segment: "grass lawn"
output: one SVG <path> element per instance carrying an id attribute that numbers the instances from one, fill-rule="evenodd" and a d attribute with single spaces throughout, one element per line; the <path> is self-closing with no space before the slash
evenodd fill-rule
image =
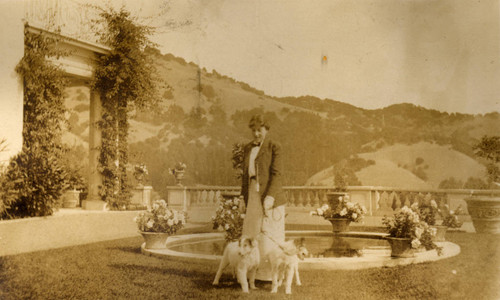
<path id="1" fill-rule="evenodd" d="M 219 288 L 211 285 L 219 262 L 208 262 L 149 257 L 140 253 L 141 237 L 124 239 L 12 256 L 0 257 L 0 299 L 190 299 L 232 299 L 236 298 L 293 299 L 500 299 L 500 240 L 498 235 L 448 232 L 447 239 L 461 246 L 462 252 L 458 256 L 440 261 L 392 268 L 376 268 L 353 271 L 301 271 L 302 286 L 292 286 L 293 296 L 286 296 L 282 287 L 277 295 L 270 294 L 270 283 L 257 282 L 258 290 L 243 295 L 239 286 L 232 279 L 229 273 L 223 274 Z"/>

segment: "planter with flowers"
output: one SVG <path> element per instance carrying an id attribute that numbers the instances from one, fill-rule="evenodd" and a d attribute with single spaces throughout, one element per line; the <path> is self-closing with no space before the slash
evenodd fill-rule
<path id="1" fill-rule="evenodd" d="M 411 209 L 416 212 L 419 216 L 420 220 L 425 222 L 432 228 L 434 229 L 436 233 L 433 237 L 433 241 L 438 242 L 444 242 L 446 233 L 448 227 L 443 224 L 439 225 L 436 220 L 437 216 L 443 212 L 439 209 L 436 201 L 433 199 L 428 202 L 424 202 L 421 206 L 416 202 L 411 205 Z"/>
<path id="2" fill-rule="evenodd" d="M 148 170 L 146 165 L 144 163 L 140 163 L 133 166 L 132 173 L 133 177 L 136 181 L 132 183 L 133 188 L 131 190 L 131 200 L 127 207 L 129 209 L 144 209 L 151 206 L 151 198 L 152 186 L 145 186 L 146 178 L 148 174 Z"/>
<path id="3" fill-rule="evenodd" d="M 177 185 L 182 186 L 182 181 L 184 177 L 185 170 L 187 166 L 182 162 L 177 162 L 173 169 L 169 169 L 169 172 L 175 177 L 176 183 Z"/>
<path id="4" fill-rule="evenodd" d="M 392 218 L 384 217 L 383 222 L 387 229 L 389 234 L 386 238 L 391 247 L 391 257 L 411 257 L 415 256 L 415 250 L 423 248 L 427 250 L 437 249 L 436 250 L 440 256 L 441 252 L 441 248 L 436 245 L 432 240 L 436 230 L 432 228 L 425 222 L 420 220 L 419 214 L 405 205 L 399 212 L 395 213 Z"/>
<path id="5" fill-rule="evenodd" d="M 220 204 L 216 211 L 216 214 L 212 218 L 213 229 L 217 229 L 221 231 L 225 231 L 225 240 L 228 242 L 237 240 L 242 236 L 243 223 L 245 215 L 242 211 L 243 200 L 239 197 L 234 197 L 231 199 L 221 199 Z"/>
<path id="6" fill-rule="evenodd" d="M 350 196 L 346 195 L 338 198 L 338 204 L 333 208 L 330 204 L 325 204 L 319 208 L 314 211 L 311 211 L 311 215 L 320 216 L 331 222 L 332 226 L 332 230 L 334 234 L 347 231 L 350 223 L 353 222 L 360 222 L 367 211 L 366 208 L 358 203 L 350 202 L 348 197 Z"/>
<path id="7" fill-rule="evenodd" d="M 169 208 L 164 200 L 156 200 L 148 211 L 142 212 L 136 217 L 134 219 L 137 224 L 139 230 L 145 241 L 145 249 L 160 249 L 165 248 L 168 236 L 176 233 L 179 229 L 183 228 L 186 222 L 186 216 L 184 212 L 174 210 Z"/>
<path id="8" fill-rule="evenodd" d="M 447 227 L 449 228 L 453 228 L 457 229 L 461 227 L 463 223 L 463 222 L 459 220 L 458 216 L 465 213 L 461 205 L 458 206 L 454 211 L 449 209 L 449 207 L 446 203 L 442 209 L 441 209 L 442 225 Z"/>

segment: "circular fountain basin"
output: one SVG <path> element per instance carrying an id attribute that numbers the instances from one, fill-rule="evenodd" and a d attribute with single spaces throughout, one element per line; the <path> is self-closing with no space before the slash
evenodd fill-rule
<path id="1" fill-rule="evenodd" d="M 451 257 L 460 254 L 460 246 L 450 242 L 437 242 L 436 244 L 443 248 L 442 255 L 438 256 L 436 250 L 417 252 L 414 258 L 394 258 L 390 256 L 391 252 L 388 242 L 384 239 L 387 234 L 381 233 L 359 232 L 349 232 L 333 235 L 331 231 L 286 231 L 286 239 L 304 238 L 306 247 L 311 255 L 300 262 L 300 269 L 320 269 L 324 270 L 333 269 L 360 269 L 376 267 L 388 267 L 432 261 Z M 220 260 L 224 247 L 224 233 L 203 233 L 195 234 L 170 236 L 167 241 L 166 249 L 145 249 L 143 244 L 141 248 L 143 254 L 161 257 L 172 257 L 207 260 Z"/>

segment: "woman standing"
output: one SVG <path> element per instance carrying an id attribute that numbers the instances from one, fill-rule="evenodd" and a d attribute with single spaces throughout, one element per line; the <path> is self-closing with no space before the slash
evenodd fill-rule
<path id="1" fill-rule="evenodd" d="M 286 200 L 283 192 L 281 178 L 282 165 L 281 160 L 281 149 L 280 145 L 270 140 L 267 134 L 270 128 L 269 124 L 265 121 L 263 115 L 258 114 L 252 117 L 249 123 L 253 136 L 253 141 L 244 147 L 242 186 L 242 193 L 246 207 L 246 216 L 243 225 L 243 230 L 242 235 L 258 239 L 261 258 L 261 264 L 257 274 L 257 278 L 263 280 L 270 280 L 270 265 L 268 261 L 267 255 L 270 249 L 283 242 L 285 238 L 285 208 Z"/>

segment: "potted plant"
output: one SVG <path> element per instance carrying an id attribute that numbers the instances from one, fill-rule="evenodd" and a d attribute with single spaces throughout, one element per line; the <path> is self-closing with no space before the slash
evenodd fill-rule
<path id="1" fill-rule="evenodd" d="M 346 232 L 351 221 L 352 222 L 360 222 L 367 211 L 366 208 L 358 203 L 350 202 L 349 199 L 349 195 L 345 195 L 339 197 L 337 205 L 333 207 L 328 204 L 325 204 L 321 207 L 310 213 L 312 215 L 320 216 L 331 222 L 332 226 L 333 233 Z"/>
<path id="2" fill-rule="evenodd" d="M 458 216 L 464 213 L 464 209 L 463 211 L 461 204 L 455 210 L 455 211 L 449 209 L 449 207 L 446 203 L 441 210 L 441 216 L 443 220 L 442 225 L 447 227 L 448 228 L 459 228 L 462 226 L 463 222 L 459 220 Z"/>
<path id="3" fill-rule="evenodd" d="M 133 171 L 133 175 L 137 182 L 137 187 L 143 187 L 145 181 L 145 177 L 148 175 L 148 171 L 147 167 L 144 163 L 140 163 L 135 165 Z"/>
<path id="4" fill-rule="evenodd" d="M 386 227 L 389 234 L 386 238 L 391 247 L 391 257 L 411 257 L 415 256 L 415 250 L 423 247 L 427 250 L 437 249 L 436 250 L 440 256 L 442 248 L 437 246 L 432 240 L 432 238 L 435 234 L 435 229 L 431 228 L 426 222 L 420 220 L 418 213 L 405 205 L 399 212 L 395 213 L 393 217 L 390 218 L 386 217 L 383 218 L 383 223 Z"/>
<path id="5" fill-rule="evenodd" d="M 169 172 L 173 175 L 174 175 L 176 182 L 177 185 L 181 186 L 182 184 L 182 180 L 184 177 L 186 166 L 187 165 L 182 162 L 177 162 L 173 169 L 170 169 L 169 167 Z"/>
<path id="6" fill-rule="evenodd" d="M 438 225 L 436 217 L 441 213 L 441 209 L 439 209 L 436 201 L 433 199 L 420 205 L 416 202 L 412 204 L 410 208 L 418 214 L 421 221 L 423 221 L 429 225 L 430 227 L 435 229 L 436 233 L 433 237 L 433 240 L 437 242 L 445 242 L 445 235 L 448 227 L 442 224 Z"/>
<path id="7" fill-rule="evenodd" d="M 160 249 L 165 248 L 168 236 L 176 233 L 179 229 L 183 228 L 186 222 L 186 216 L 184 212 L 175 210 L 169 208 L 164 200 L 156 200 L 149 210 L 141 212 L 133 219 L 137 224 L 139 230 L 145 241 L 145 249 Z"/>
<path id="8" fill-rule="evenodd" d="M 239 197 L 235 197 L 231 199 L 221 199 L 220 204 L 216 211 L 216 214 L 212 218 L 213 229 L 217 229 L 221 231 L 225 231 L 225 240 L 228 242 L 237 240 L 241 237 L 245 215 L 242 211 L 241 207 L 243 204 L 243 200 Z"/>
<path id="9" fill-rule="evenodd" d="M 465 198 L 467 205 L 467 209 L 472 219 L 476 232 L 481 233 L 500 233 L 500 196 L 492 194 L 482 193 L 472 193 L 470 197 Z M 500 186 L 500 136 L 491 136 L 493 137 L 484 136 L 479 143 L 474 146 L 473 148 L 477 156 L 485 159 L 489 162 L 487 166 L 488 180 L 491 187 L 496 187 Z"/>

